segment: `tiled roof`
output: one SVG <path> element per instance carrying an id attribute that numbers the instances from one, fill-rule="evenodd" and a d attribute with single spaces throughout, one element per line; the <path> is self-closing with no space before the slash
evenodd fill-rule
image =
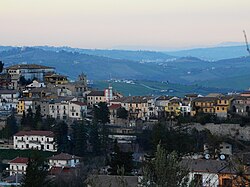
<path id="1" fill-rule="evenodd" d="M 214 97 L 200 97 L 196 98 L 192 101 L 197 102 L 213 102 L 217 101 L 218 98 Z"/>
<path id="2" fill-rule="evenodd" d="M 3 89 L 5 90 L 0 90 L 0 94 L 15 94 L 19 92 L 17 90 L 13 90 Z"/>
<path id="3" fill-rule="evenodd" d="M 13 136 L 26 136 L 24 135 L 29 136 L 41 136 L 54 137 L 54 133 L 51 131 L 40 131 L 33 130 L 29 131 L 20 131 Z"/>
<path id="4" fill-rule="evenodd" d="M 41 65 L 33 64 L 16 64 L 18 65 L 14 65 L 6 68 L 7 69 L 54 69 L 54 67 L 50 67 Z"/>
<path id="5" fill-rule="evenodd" d="M 76 159 L 80 159 L 80 157 L 68 154 L 69 153 L 61 153 L 57 155 L 54 155 L 54 156 L 47 158 L 50 160 L 67 160 Z"/>
<path id="6" fill-rule="evenodd" d="M 49 173 L 50 175 L 65 174 L 69 173 L 73 171 L 74 171 L 75 168 L 69 167 L 58 167 L 54 166 L 50 169 Z"/>
<path id="7" fill-rule="evenodd" d="M 81 106 L 86 106 L 88 104 L 78 101 L 72 101 L 71 103 Z"/>
<path id="8" fill-rule="evenodd" d="M 16 158 L 10 161 L 9 163 L 20 163 L 27 164 L 28 162 L 28 158 L 24 157 L 16 157 Z"/>
<path id="9" fill-rule="evenodd" d="M 104 91 L 92 91 L 86 96 L 104 96 Z"/>
<path id="10" fill-rule="evenodd" d="M 110 106 L 109 107 L 110 110 L 114 110 L 122 107 L 121 106 L 120 104 L 113 104 Z"/>

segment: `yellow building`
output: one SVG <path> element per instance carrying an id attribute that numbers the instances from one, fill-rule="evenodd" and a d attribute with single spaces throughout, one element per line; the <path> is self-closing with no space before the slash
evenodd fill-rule
<path id="1" fill-rule="evenodd" d="M 215 112 L 215 106 L 217 103 L 217 99 L 219 98 L 213 97 L 199 97 L 195 99 L 192 102 L 192 107 L 191 116 L 193 116 L 200 112 L 212 114 L 216 113 Z"/>
<path id="2" fill-rule="evenodd" d="M 35 99 L 29 98 L 20 98 L 17 105 L 17 113 L 21 115 L 22 115 L 25 110 L 26 113 L 30 106 L 31 110 L 33 108 L 32 104 L 33 106 L 33 101 L 35 101 Z"/>
<path id="3" fill-rule="evenodd" d="M 165 107 L 165 111 L 170 114 L 172 115 L 173 114 L 175 116 L 179 116 L 181 112 L 181 108 L 180 104 L 181 100 L 179 99 L 173 99 L 169 101 L 167 106 Z"/>
<path id="4" fill-rule="evenodd" d="M 228 112 L 230 109 L 231 103 L 233 99 L 233 97 L 231 96 L 221 96 L 223 97 L 219 97 L 217 100 L 215 107 L 215 114 L 219 117 L 227 117 Z"/>

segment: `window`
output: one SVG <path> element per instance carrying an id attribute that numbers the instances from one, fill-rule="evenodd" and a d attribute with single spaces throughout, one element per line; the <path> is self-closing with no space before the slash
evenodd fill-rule
<path id="1" fill-rule="evenodd" d="M 222 107 L 222 111 L 223 110 L 226 108 Z"/>
<path id="2" fill-rule="evenodd" d="M 202 187 L 203 186 L 202 181 L 202 175 L 200 174 L 195 174 L 194 177 L 194 182 L 196 187 Z"/>
<path id="3" fill-rule="evenodd" d="M 76 116 L 78 116 L 78 113 L 76 113 Z"/>
<path id="4" fill-rule="evenodd" d="M 74 113 L 72 113 L 72 116 L 74 116 Z"/>
<path id="5" fill-rule="evenodd" d="M 49 145 L 47 145 L 47 149 L 49 149 Z"/>

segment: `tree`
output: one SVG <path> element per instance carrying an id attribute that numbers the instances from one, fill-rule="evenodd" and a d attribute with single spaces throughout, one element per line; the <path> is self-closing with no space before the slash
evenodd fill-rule
<path id="1" fill-rule="evenodd" d="M 106 152 L 108 144 L 108 129 L 106 125 L 106 124 L 110 122 L 109 115 L 109 110 L 106 103 L 104 102 L 100 102 L 98 105 L 94 106 L 94 110 L 93 108 L 94 113 L 93 120 L 95 124 L 96 122 L 97 128 L 97 130 L 100 123 L 101 125 L 101 131 L 100 135 L 101 145 L 104 152 Z"/>
<path id="2" fill-rule="evenodd" d="M 27 166 L 26 173 L 21 183 L 21 187 L 40 187 L 47 186 L 45 185 L 49 182 L 46 179 L 48 172 L 48 166 L 44 159 L 40 156 L 38 152 L 35 152 L 29 159 Z"/>
<path id="3" fill-rule="evenodd" d="M 102 124 L 105 124 L 110 122 L 109 115 L 109 113 L 110 115 L 109 110 L 106 103 L 105 102 L 101 102 L 97 105 L 95 105 L 93 110 L 94 112 L 94 119 L 98 122 Z"/>
<path id="4" fill-rule="evenodd" d="M 41 108 L 39 104 L 36 108 L 36 111 L 34 117 L 34 127 L 37 129 L 41 129 L 42 121 Z"/>
<path id="5" fill-rule="evenodd" d="M 111 159 L 110 163 L 111 169 L 111 174 L 115 175 L 119 175 L 121 169 L 124 169 L 124 173 L 129 174 L 130 174 L 133 168 L 132 155 L 132 153 L 130 152 L 125 152 L 121 151 L 117 143 L 117 140 L 115 140 L 114 147 L 114 151 L 111 155 Z"/>
<path id="6" fill-rule="evenodd" d="M 18 132 L 18 128 L 15 116 L 14 115 L 13 113 L 11 116 L 7 118 L 7 122 L 5 127 L 2 131 L 3 137 L 5 138 L 9 138 L 13 136 L 14 134 Z"/>
<path id="7" fill-rule="evenodd" d="M 180 161 L 180 159 L 175 152 L 168 154 L 165 149 L 162 148 L 160 144 L 158 144 L 154 159 L 145 162 L 145 164 L 143 168 L 143 182 L 145 186 L 152 187 L 183 187 L 188 186 L 188 170 L 181 166 Z"/>
<path id="8" fill-rule="evenodd" d="M 122 108 L 117 109 L 117 117 L 123 119 L 127 119 L 128 117 L 128 112 L 125 108 L 121 107 Z"/>
<path id="9" fill-rule="evenodd" d="M 20 123 L 21 129 L 23 130 L 26 124 L 27 119 L 26 118 L 26 114 L 24 110 L 22 116 Z"/>
<path id="10" fill-rule="evenodd" d="M 69 147 L 68 144 L 69 146 L 68 135 L 68 126 L 66 122 L 62 121 L 58 123 L 54 126 L 53 131 L 55 135 L 55 137 L 57 144 L 58 148 L 58 152 L 67 152 L 69 151 Z"/>
<path id="11" fill-rule="evenodd" d="M 90 129 L 89 140 L 92 146 L 92 152 L 96 155 L 100 155 L 101 149 L 101 142 L 99 134 L 98 127 L 97 123 L 94 120 L 93 122 Z"/>
<path id="12" fill-rule="evenodd" d="M 79 123 L 75 122 L 74 124 L 73 122 L 72 128 L 73 132 L 72 136 L 72 140 L 74 148 L 74 154 L 80 156 L 84 156 L 85 153 L 87 148 L 87 144 L 86 129 L 84 123 Z"/>
<path id="13" fill-rule="evenodd" d="M 36 124 L 34 124 L 33 113 L 31 107 L 29 107 L 27 111 L 26 122 L 26 124 L 25 124 L 27 128 L 32 129 L 36 129 Z"/>
<path id="14" fill-rule="evenodd" d="M 4 64 L 1 60 L 0 62 L 0 73 L 2 73 L 4 65 Z"/>

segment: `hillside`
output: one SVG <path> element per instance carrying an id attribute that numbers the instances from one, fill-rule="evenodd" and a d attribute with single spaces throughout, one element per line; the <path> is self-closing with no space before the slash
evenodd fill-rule
<path id="1" fill-rule="evenodd" d="M 229 89 L 220 89 L 208 87 L 204 87 L 197 85 L 189 85 L 175 84 L 167 82 L 145 81 L 135 80 L 137 81 L 127 80 L 113 80 L 111 81 L 94 81 L 92 87 L 95 88 L 102 90 L 106 88 L 110 85 L 112 85 L 113 89 L 118 91 L 127 96 L 130 95 L 165 95 L 184 96 L 185 94 L 192 93 L 197 93 L 201 94 L 206 95 L 209 93 L 224 93 L 231 92 L 231 90 Z"/>
<path id="2" fill-rule="evenodd" d="M 187 56 L 191 56 L 206 60 L 213 61 L 225 59 L 235 58 L 248 55 L 245 45 L 240 45 L 242 46 L 231 46 L 219 47 L 203 48 L 199 48 L 187 50 L 173 51 L 170 52 L 170 51 L 165 52 L 166 54 L 179 57 Z"/>

